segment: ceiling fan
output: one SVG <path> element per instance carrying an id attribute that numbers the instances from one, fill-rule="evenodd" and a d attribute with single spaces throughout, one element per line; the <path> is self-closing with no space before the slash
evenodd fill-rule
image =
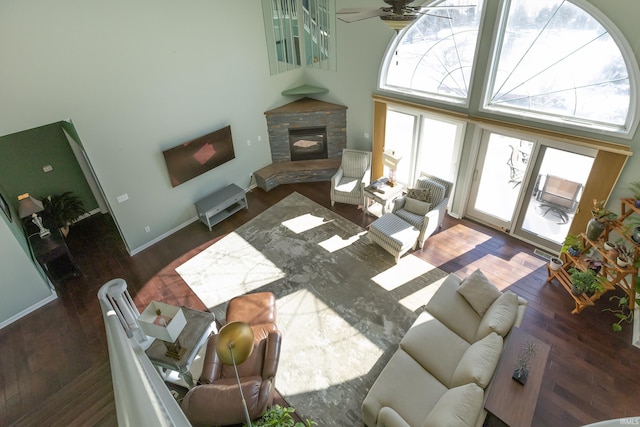
<path id="1" fill-rule="evenodd" d="M 383 7 L 375 9 L 357 8 L 344 8 L 337 11 L 336 17 L 344 22 L 349 23 L 371 18 L 378 17 L 390 27 L 397 32 L 403 29 L 424 14 L 430 14 L 426 11 L 433 9 L 464 8 L 475 7 L 471 5 L 453 6 L 409 6 L 415 0 L 383 0 L 390 7 Z M 441 15 L 434 15 L 440 17 L 450 19 L 449 17 Z"/>

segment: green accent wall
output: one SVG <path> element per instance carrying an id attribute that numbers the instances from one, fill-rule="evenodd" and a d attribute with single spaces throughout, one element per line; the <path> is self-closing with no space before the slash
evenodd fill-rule
<path id="1" fill-rule="evenodd" d="M 53 194 L 60 194 L 67 191 L 71 191 L 83 200 L 85 208 L 89 211 L 96 209 L 98 205 L 63 131 L 63 124 L 71 136 L 78 137 L 72 124 L 68 122 L 58 122 L 0 137 L 0 183 L 4 189 L 3 193 L 8 202 L 13 206 L 17 216 L 17 197 L 24 193 L 29 193 L 36 198 L 41 199 Z M 44 166 L 50 166 L 54 169 L 49 172 L 42 171 Z"/>

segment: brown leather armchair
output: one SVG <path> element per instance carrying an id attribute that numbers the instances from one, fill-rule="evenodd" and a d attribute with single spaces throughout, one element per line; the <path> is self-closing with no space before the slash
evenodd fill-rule
<path id="1" fill-rule="evenodd" d="M 275 296 L 268 291 L 240 296 L 232 299 L 227 306 L 226 322 L 239 321 L 246 322 L 252 328 L 254 335 L 254 350 L 246 361 L 237 366 L 243 392 L 251 419 L 260 417 L 272 404 L 281 345 L 281 334 L 275 322 L 276 318 Z M 210 336 L 205 355 L 203 371 L 198 385 L 187 393 L 182 403 L 183 410 L 193 425 L 218 426 L 243 423 L 245 419 L 239 390 L 233 366 L 223 365 L 218 357 L 215 349 L 218 334 Z"/>

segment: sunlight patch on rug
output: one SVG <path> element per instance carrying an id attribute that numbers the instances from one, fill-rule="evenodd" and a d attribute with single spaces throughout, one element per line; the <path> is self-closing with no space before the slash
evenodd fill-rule
<path id="1" fill-rule="evenodd" d="M 357 241 L 363 236 L 368 233 L 364 230 L 363 232 L 355 235 L 348 238 L 342 238 L 339 236 L 335 235 L 328 239 L 324 241 L 319 243 L 320 246 L 329 252 L 334 252 L 344 248 L 352 244 Z"/>
<path id="2" fill-rule="evenodd" d="M 297 343 L 302 341 L 307 343 L 299 357 L 290 358 L 286 367 L 278 372 L 277 385 L 291 394 L 297 394 L 322 391 L 365 375 L 370 368 L 382 356 L 383 351 L 309 290 L 301 289 L 277 300 L 278 316 L 278 325 L 283 333 L 282 353 L 293 354 L 299 350 Z M 305 328 L 299 327 L 306 324 Z M 300 373 L 304 373 L 301 378 Z"/>
<path id="3" fill-rule="evenodd" d="M 288 220 L 282 222 L 282 226 L 283 225 L 295 233 L 299 234 L 312 229 L 326 224 L 332 221 L 326 221 L 324 218 L 312 215 L 313 214 L 304 214 Z"/>
<path id="4" fill-rule="evenodd" d="M 391 291 L 436 268 L 430 264 L 414 256 L 405 256 L 400 259 L 398 263 L 373 277 L 372 280 L 386 290 Z"/>
<path id="5" fill-rule="evenodd" d="M 282 279 L 286 274 L 243 238 L 234 232 L 226 236 L 224 245 L 212 245 L 200 253 L 176 268 L 176 271 L 191 288 L 199 289 L 198 296 L 210 309 L 227 301 L 237 295 L 253 291 L 269 283 Z"/>
<path id="6" fill-rule="evenodd" d="M 416 311 L 425 306 L 431 299 L 437 290 L 442 284 L 447 277 L 443 277 L 443 278 L 434 282 L 428 286 L 420 289 L 413 293 L 399 300 L 399 303 L 408 309 L 412 311 Z"/>

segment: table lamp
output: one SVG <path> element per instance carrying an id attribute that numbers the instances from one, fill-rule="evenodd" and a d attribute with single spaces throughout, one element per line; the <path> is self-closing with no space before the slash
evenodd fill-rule
<path id="1" fill-rule="evenodd" d="M 39 229 L 39 234 L 41 238 L 45 237 L 51 234 L 50 231 L 43 226 L 42 219 L 36 214 L 44 210 L 42 202 L 36 199 L 29 195 L 29 193 L 26 193 L 18 196 L 19 204 L 19 216 L 21 219 L 30 216 L 32 217 L 32 221 Z"/>
<path id="2" fill-rule="evenodd" d="M 395 151 L 392 150 L 388 151 L 383 151 L 383 165 L 389 168 L 389 172 L 388 183 L 391 187 L 395 185 L 396 178 L 396 174 L 397 166 L 402 157 L 398 155 L 396 155 Z"/>
<path id="3" fill-rule="evenodd" d="M 217 340 L 216 347 L 216 353 L 223 364 L 229 365 L 233 365 L 239 389 L 247 426 L 252 426 L 247 407 L 245 398 L 242 389 L 237 368 L 237 364 L 243 363 L 252 353 L 254 341 L 254 335 L 250 326 L 243 322 L 235 321 L 227 324 L 220 329 Z"/>
<path id="4" fill-rule="evenodd" d="M 177 360 L 180 360 L 186 349 L 182 347 L 178 337 L 186 325 L 186 319 L 182 310 L 178 307 L 173 306 L 156 301 L 152 301 L 145 309 L 138 318 L 138 322 L 142 330 L 148 335 L 163 341 L 167 349 L 166 356 Z"/>

